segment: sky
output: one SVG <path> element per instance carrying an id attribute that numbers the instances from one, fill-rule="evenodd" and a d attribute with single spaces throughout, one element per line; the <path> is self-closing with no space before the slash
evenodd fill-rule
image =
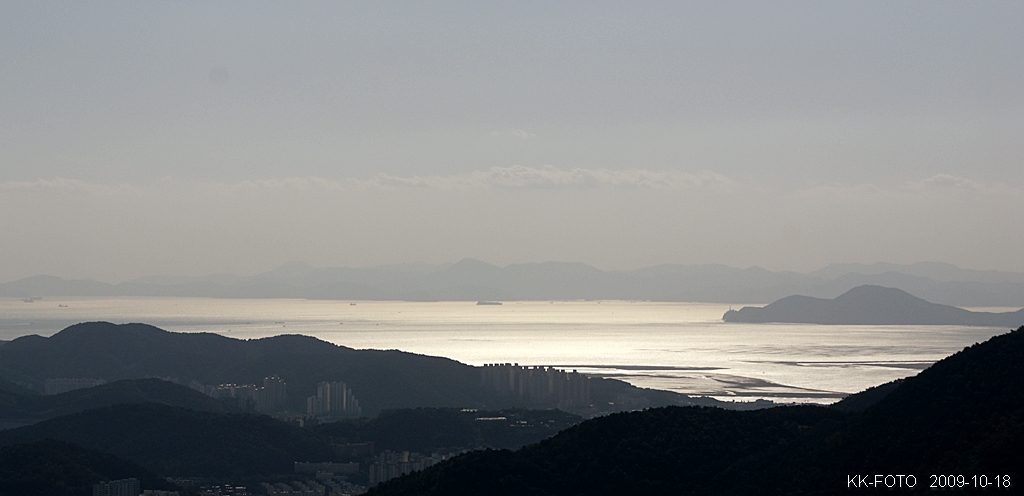
<path id="1" fill-rule="evenodd" d="M 939 261 L 971 269 L 1024 270 L 1024 2 L 237 2 L 0 2 L 0 282 L 40 274 L 118 282 L 148 275 L 256 274 L 297 259 L 315 266 L 361 267 L 410 262 L 437 264 L 472 258 L 498 264 L 570 260 L 613 271 L 662 264 L 720 264 L 807 272 L 831 263 Z"/>

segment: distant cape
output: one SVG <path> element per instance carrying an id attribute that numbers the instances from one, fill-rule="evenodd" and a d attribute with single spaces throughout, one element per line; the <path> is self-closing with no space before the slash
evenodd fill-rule
<path id="1" fill-rule="evenodd" d="M 724 314 L 723 320 L 727 322 L 754 323 L 804 323 L 834 325 L 958 325 L 968 326 L 1017 327 L 1024 325 L 1024 309 L 1007 313 L 974 312 L 953 306 L 931 303 L 899 289 L 870 285 L 863 285 L 852 289 L 834 299 L 825 299 L 796 295 L 783 298 L 763 307 L 744 307 L 739 310 L 730 310 Z"/>

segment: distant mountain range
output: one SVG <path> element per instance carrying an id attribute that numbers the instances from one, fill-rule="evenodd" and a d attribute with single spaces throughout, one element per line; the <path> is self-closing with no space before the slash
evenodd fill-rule
<path id="1" fill-rule="evenodd" d="M 0 296 L 21 298 L 67 296 L 162 296 L 240 298 L 293 298 L 359 300 L 459 301 L 494 300 L 556 300 L 601 299 L 738 303 L 768 303 L 793 293 L 830 299 L 858 286 L 868 284 L 898 288 L 936 303 L 961 306 L 1024 306 L 1024 273 L 967 270 L 941 263 L 891 264 L 836 264 L 811 273 L 775 272 L 756 267 L 742 269 L 718 265 L 662 265 L 629 271 L 605 271 L 580 263 L 555 262 L 516 264 L 500 267 L 470 258 L 451 265 L 404 264 L 369 268 L 316 268 L 296 261 L 259 275 L 244 277 L 223 274 L 200 277 L 151 276 L 117 284 L 87 280 L 68 280 L 42 275 L 0 284 Z"/>
<path id="2" fill-rule="evenodd" d="M 1013 312 L 994 313 L 990 312 L 973 312 L 952 306 L 931 303 L 899 289 L 868 285 L 854 288 L 834 299 L 824 299 L 798 295 L 785 297 L 764 307 L 744 307 L 739 310 L 730 310 L 724 314 L 723 320 L 727 322 L 762 323 L 795 323 L 865 325 L 940 325 L 985 326 L 1013 328 L 1024 324 L 1024 309 Z"/>

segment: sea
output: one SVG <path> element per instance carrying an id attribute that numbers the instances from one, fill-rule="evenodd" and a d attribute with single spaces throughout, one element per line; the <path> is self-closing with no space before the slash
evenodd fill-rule
<path id="1" fill-rule="evenodd" d="M 467 364 L 512 363 L 527 366 L 552 366 L 625 381 L 638 386 L 734 401 L 764 399 L 788 403 L 833 403 L 848 394 L 914 374 L 963 348 L 1009 331 L 1003 328 L 948 326 L 875 326 L 724 323 L 721 315 L 742 305 L 632 301 L 510 301 L 494 306 L 471 302 L 338 301 L 332 300 L 126 297 L 66 298 L 34 300 L 0 299 L 0 341 L 31 334 L 49 336 L 74 323 L 96 321 L 151 324 L 173 332 L 209 332 L 240 339 L 253 339 L 285 334 L 301 334 L 355 349 L 395 349 L 412 353 L 445 357 Z M 1016 309 L 986 308 L 971 310 L 1003 311 Z"/>

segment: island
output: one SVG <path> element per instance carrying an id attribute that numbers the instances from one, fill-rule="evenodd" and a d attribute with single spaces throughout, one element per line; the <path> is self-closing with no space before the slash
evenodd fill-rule
<path id="1" fill-rule="evenodd" d="M 952 306 L 932 303 L 899 289 L 872 285 L 863 285 L 852 289 L 834 299 L 824 299 L 798 295 L 788 296 L 763 307 L 744 307 L 739 310 L 728 310 L 723 317 L 724 322 L 747 323 L 804 323 L 830 325 L 942 325 L 985 326 L 1013 328 L 1024 324 L 1024 309 L 1013 312 L 996 313 L 988 312 L 975 312 Z"/>

